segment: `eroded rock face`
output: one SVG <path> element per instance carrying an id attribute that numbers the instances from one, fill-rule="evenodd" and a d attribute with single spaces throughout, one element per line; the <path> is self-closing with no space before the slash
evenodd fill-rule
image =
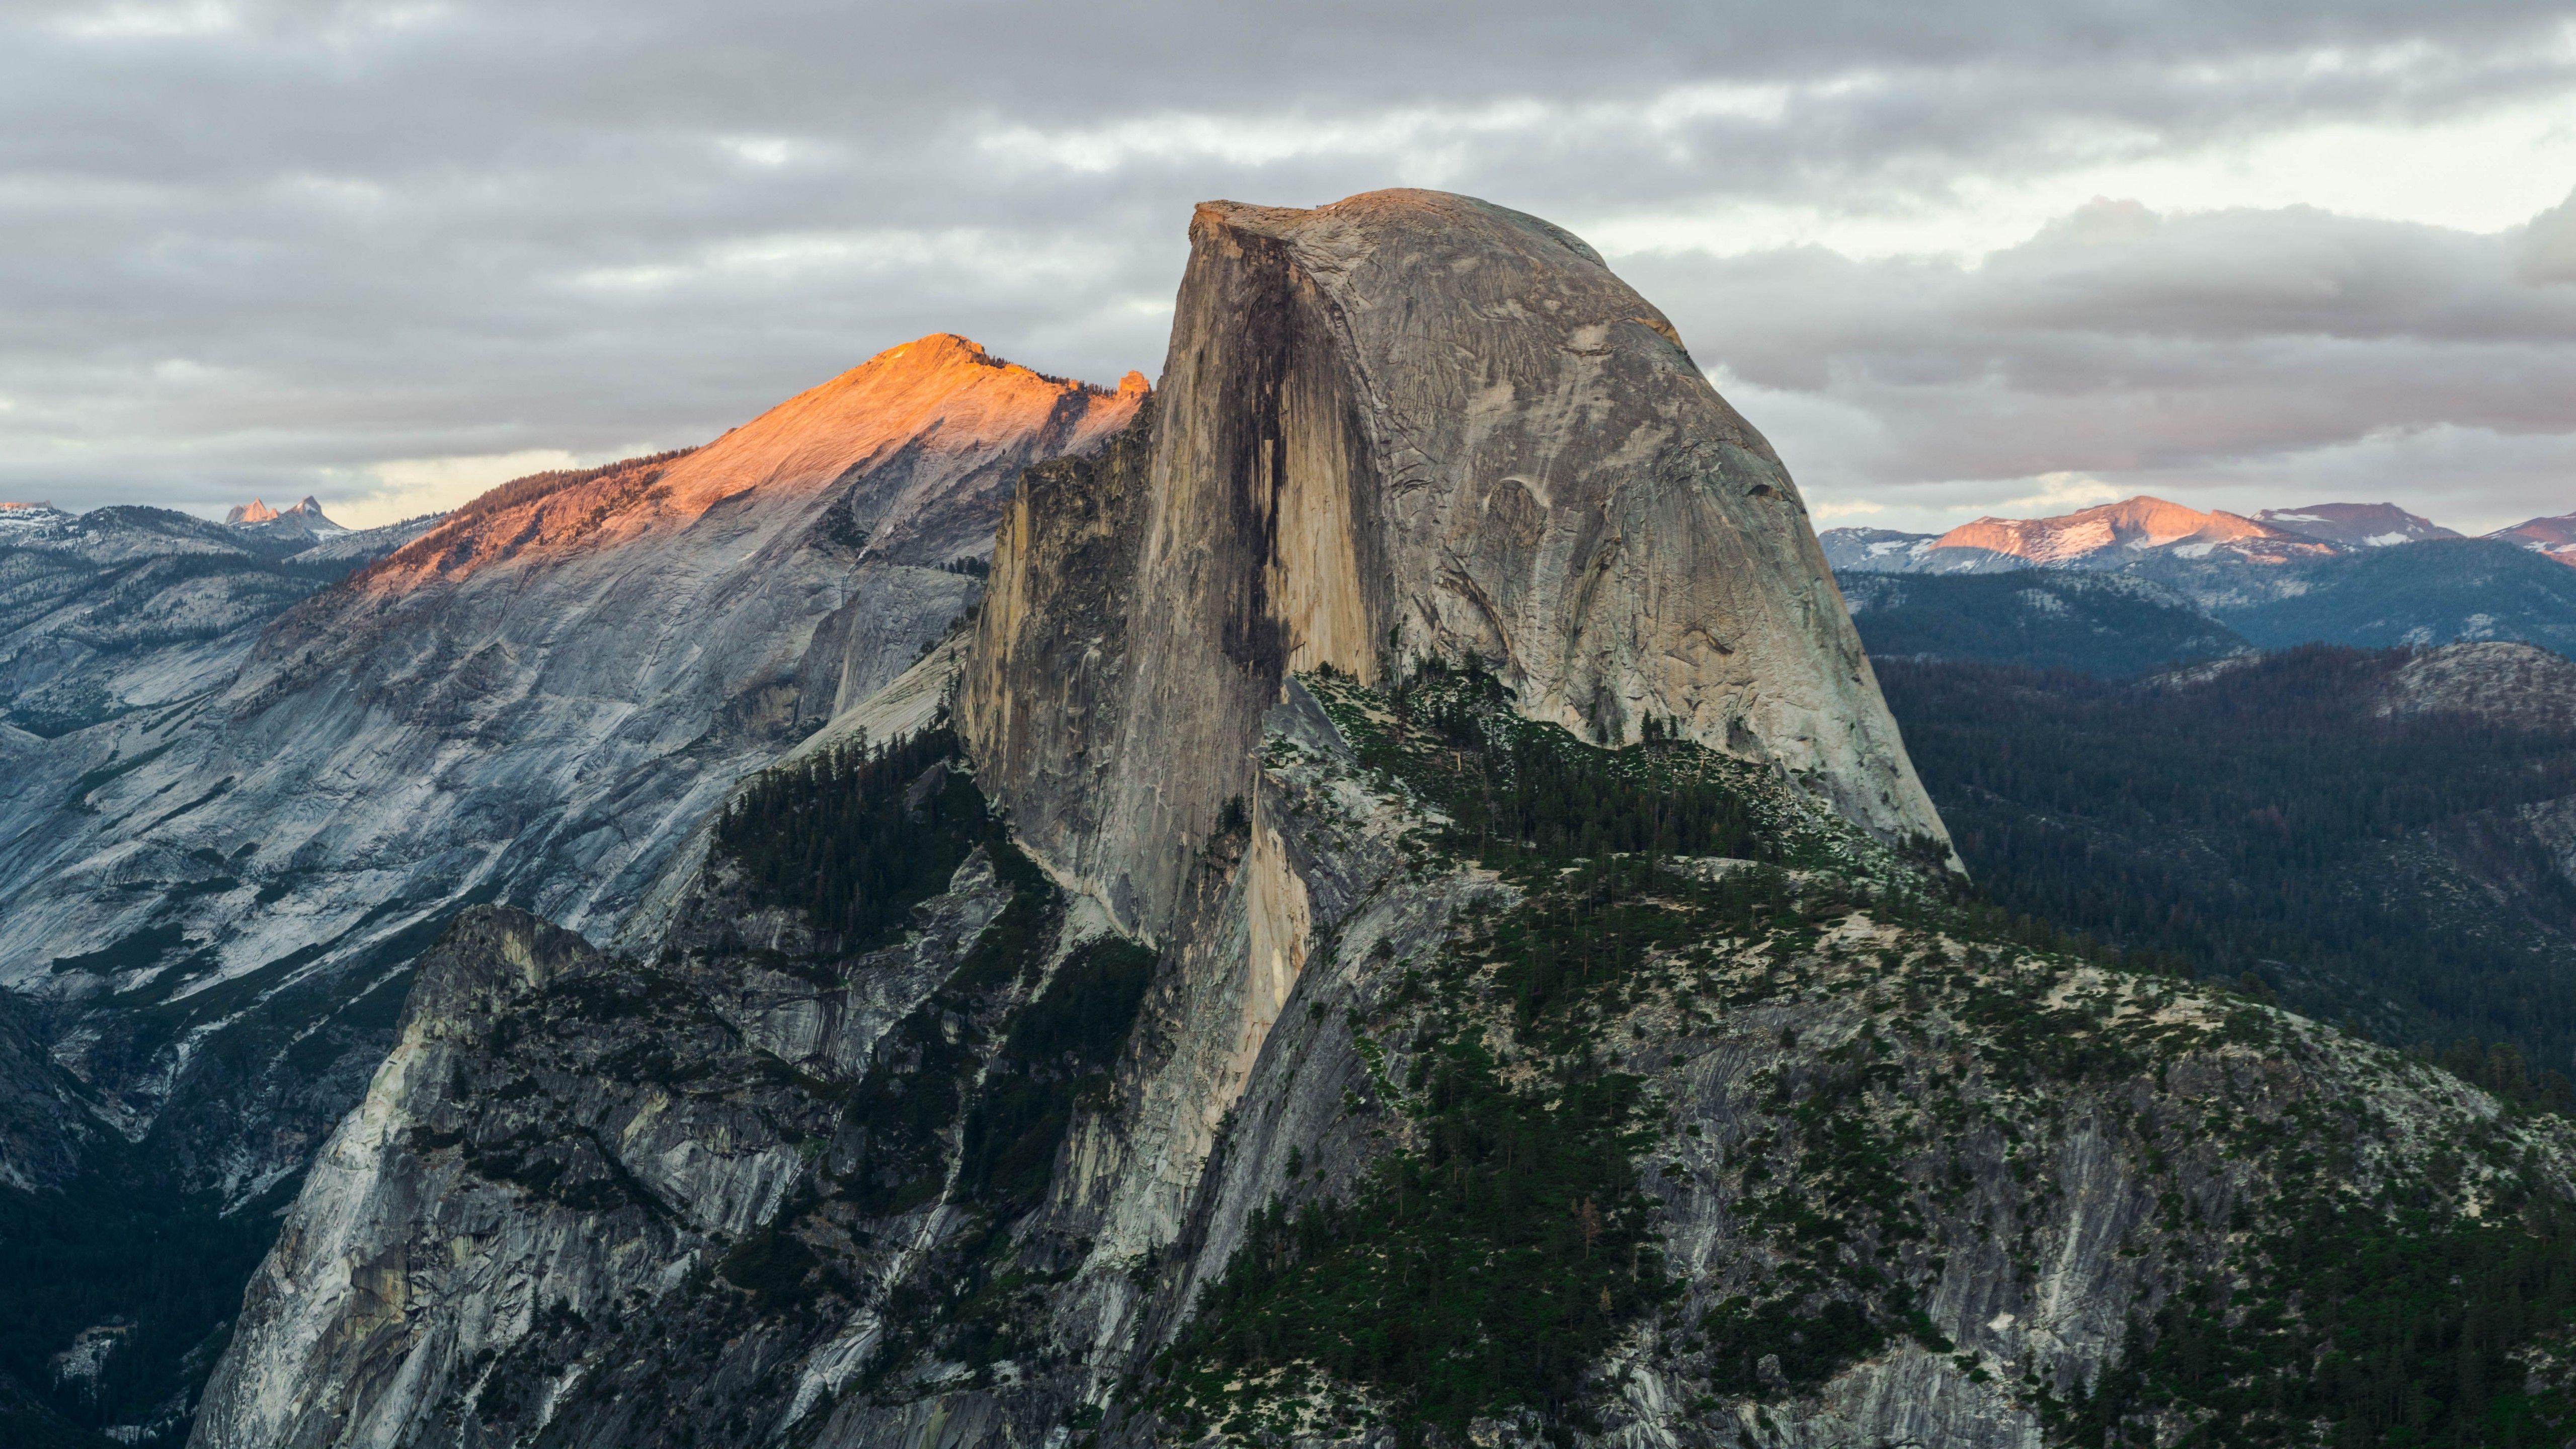
<path id="1" fill-rule="evenodd" d="M 850 1080 L 891 1022 L 912 1010 L 992 919 L 1004 898 L 979 860 L 926 909 L 915 941 L 871 958 L 853 991 L 782 973 L 623 963 L 524 913 L 493 907 L 468 915 L 424 961 L 391 1055 L 322 1153 L 284 1234 L 247 1296 L 234 1348 L 208 1389 L 194 1442 L 229 1445 L 409 1444 L 428 1432 L 553 1418 L 549 1399 L 579 1355 L 560 1351 L 577 1328 L 611 1336 L 660 1319 L 665 1333 L 740 1333 L 747 1296 L 684 1277 L 776 1217 L 811 1165 L 799 1142 L 831 1133 L 832 1106 L 796 1084 Z M 640 1404 L 626 1403 L 590 1426 L 606 1442 L 620 1442 Z M 755 1332 L 740 1358 L 775 1357 L 793 1328 Z"/>
<path id="2" fill-rule="evenodd" d="M 1523 711 L 1603 742 L 1635 741 L 1651 719 L 1726 751 L 1806 774 L 1847 814 L 1884 838 L 1946 837 L 1906 760 L 1793 485 L 1766 441 L 1709 387 L 1668 322 L 1574 237 L 1538 219 L 1455 195 L 1395 190 L 1306 211 L 1212 203 L 1199 208 L 1152 433 L 1075 506 L 1099 524 L 1052 520 L 1027 503 L 1003 530 L 996 596 L 1026 601 L 985 616 L 964 710 L 966 728 L 1032 846 L 1149 936 L 1171 928 L 1191 850 L 1249 781 L 1248 754 L 1285 671 L 1328 666 L 1369 681 L 1435 658 L 1484 660 L 1512 685 Z M 1085 526 L 1106 526 L 1091 579 L 1055 572 L 1066 540 Z"/>
<path id="3" fill-rule="evenodd" d="M 695 450 L 506 486 L 280 619 L 187 696 L 85 732 L 0 790 L 0 985 L 73 1002 L 63 1054 L 137 1136 L 174 1106 L 189 1127 L 171 1143 L 180 1179 L 243 1201 L 302 1166 L 381 1055 L 389 1012 L 349 1027 L 349 1004 L 395 977 L 460 906 L 503 899 L 604 939 L 657 890 L 687 840 L 734 783 L 903 671 L 972 604 L 997 515 L 1023 467 L 1098 446 L 1136 411 L 1144 382 L 1117 391 L 1039 375 L 941 334 L 887 352 Z M 290 1070 L 284 1048 L 315 1032 Z"/>

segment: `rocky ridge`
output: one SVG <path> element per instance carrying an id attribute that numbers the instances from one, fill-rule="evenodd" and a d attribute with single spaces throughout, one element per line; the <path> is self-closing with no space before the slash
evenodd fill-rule
<path id="1" fill-rule="evenodd" d="M 2252 515 L 2253 521 L 2350 548 L 2383 548 L 2416 541 L 2462 537 L 2458 533 L 2389 503 L 2373 504 L 2325 503 L 2286 509 L 2264 509 Z"/>
<path id="2" fill-rule="evenodd" d="M 2200 1434 L 2216 1445 L 2529 1431 L 2563 1423 L 2576 1144 L 2562 1119 L 2519 1112 L 2439 1071 L 2227 992 L 2180 982 L 1965 895 L 1778 461 L 1690 368 L 1669 326 L 1555 227 L 1460 197 L 1382 192 L 1311 212 L 1202 207 L 1162 389 L 1089 453 L 1031 467 L 1009 509 L 972 641 L 922 659 L 855 728 L 746 784 L 658 926 L 613 955 L 513 908 L 472 912 L 422 964 L 392 1052 L 332 1139 L 251 1293 L 192 1437 L 202 1446 L 468 1444 L 925 1446 L 1214 1444 L 2014 1445 Z M 2397 1305 L 2456 1281 L 2478 1289 L 2394 1338 Z"/>
<path id="3" fill-rule="evenodd" d="M 614 929 L 735 780 L 896 676 L 970 605 L 999 502 L 1021 467 L 1113 432 L 1142 397 L 1044 378 L 943 335 L 898 348 L 691 453 L 502 488 L 273 622 L 195 689 L 33 752 L 11 784 L 0 870 L 0 979 L 75 1014 L 56 1051 L 137 1136 L 179 1101 L 191 1123 L 184 1177 L 242 1200 L 301 1166 L 381 1051 L 388 1019 L 362 1030 L 337 1021 L 416 954 L 459 905 L 506 897 L 591 929 Z M 209 1050 L 226 1034 L 257 1046 Z"/>
<path id="4" fill-rule="evenodd" d="M 2240 515 L 2220 510 L 2204 512 L 2150 496 L 2142 496 L 2061 515 L 2030 519 L 1980 518 L 1936 536 L 1856 526 L 1828 530 L 1822 539 L 1830 563 L 1837 571 L 1908 573 L 1993 572 L 2032 567 L 2126 570 L 2151 557 L 2273 567 L 2426 540 L 2457 540 L 2461 535 L 2391 504 L 2326 503 Z"/>

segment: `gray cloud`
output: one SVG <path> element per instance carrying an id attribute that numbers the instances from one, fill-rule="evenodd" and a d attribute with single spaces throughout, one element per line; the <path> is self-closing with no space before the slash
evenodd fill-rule
<path id="1" fill-rule="evenodd" d="M 1702 363 L 1722 367 L 1757 397 L 1801 399 L 1771 429 L 1813 494 L 1938 512 L 2041 474 L 2082 472 L 2121 492 L 2163 488 L 2203 502 L 2258 506 L 2292 492 L 2361 488 L 2473 526 L 2576 507 L 2576 289 L 2534 278 L 2530 229 L 2491 236 L 2340 217 L 2302 208 L 2162 218 L 2129 203 L 2097 203 L 1977 265 L 1920 261 L 1856 262 L 1812 247 L 1732 258 L 1652 258 L 1627 267 L 1632 280 L 1713 329 L 1689 338 Z"/>
<path id="2" fill-rule="evenodd" d="M 2113 205 L 2088 208 L 1983 263 L 1851 260 L 1810 249 L 1730 255 L 1669 221 L 1777 206 L 1866 219 L 1958 204 L 1964 183 L 2155 159 L 2307 125 L 2424 125 L 2568 92 L 2576 57 L 2559 4 L 1794 6 L 1135 6 L 566 3 L 555 4 L 95 3 L 11 6 L 0 52 L 0 493 L 211 508 L 253 491 L 351 496 L 390 461 L 562 450 L 584 457 L 700 439 L 899 340 L 956 329 L 1032 366 L 1104 379 L 1158 365 L 1189 203 L 1215 195 L 1306 204 L 1389 183 L 1464 189 L 1601 234 L 1655 236 L 1613 260 L 1678 320 L 1705 362 L 1729 368 L 1816 497 L 1952 509 L 2069 471 L 2211 489 L 2420 474 L 2437 439 L 2478 476 L 2475 509 L 2535 512 L 2563 487 L 2570 372 L 2576 206 L 2493 236 L 2279 209 L 2169 219 Z"/>

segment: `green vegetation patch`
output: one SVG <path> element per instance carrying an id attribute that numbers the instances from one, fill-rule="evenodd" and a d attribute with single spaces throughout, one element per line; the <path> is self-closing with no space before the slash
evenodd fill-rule
<path id="1" fill-rule="evenodd" d="M 940 1271 L 897 1284 L 885 1314 L 891 1327 L 860 1385 L 878 1391 L 929 1352 L 963 1365 L 982 1383 L 997 1363 L 1020 1357 L 1035 1346 L 1029 1332 L 1044 1316 L 1041 1290 L 1066 1278 L 1052 1247 L 1033 1256 L 1014 1230 L 1044 1199 L 1065 1139 L 1083 1110 L 1106 1102 L 1113 1069 L 1129 1040 L 1158 960 L 1155 952 L 1117 936 L 1093 939 L 1070 953 L 1031 1000 L 1019 994 L 1034 983 L 1061 911 L 1055 891 L 1025 858 L 1010 850 L 1004 875 L 1017 883 L 1016 897 L 944 986 L 894 1030 L 843 1121 L 844 1159 L 855 1163 L 840 1189 L 868 1217 L 911 1211 L 941 1197 L 967 1215 L 963 1228 L 942 1244 Z M 953 1126 L 958 1146 L 952 1177 L 946 1147 Z M 1011 914 L 1026 905 L 1031 913 L 1016 927 Z"/>
<path id="2" fill-rule="evenodd" d="M 1224 1277 L 1200 1299 L 1196 1320 L 1159 1365 L 1171 1382 L 1167 1402 L 1193 1427 L 1218 1418 L 1237 1431 L 1227 1385 L 1271 1366 L 1310 1365 L 1394 1400 L 1407 1430 L 1438 1426 L 1456 1439 L 1474 1418 L 1526 1407 L 1549 1419 L 1582 1422 L 1581 1392 L 1592 1365 L 1630 1323 L 1661 1304 L 1669 1292 L 1649 1199 L 1639 1193 L 1629 1138 L 1638 1119 L 1639 1079 L 1560 1058 L 1541 1084 L 1507 1085 L 1482 1047 L 1461 1036 L 1436 1049 L 1415 1117 L 1422 1146 L 1383 1158 L 1349 1200 L 1311 1201 L 1293 1211 L 1275 1203 L 1255 1216 Z"/>
<path id="3" fill-rule="evenodd" d="M 138 1149 L 104 1133 L 87 1148 L 83 1172 L 61 1188 L 27 1192 L 0 1187 L 0 1393 L 11 1379 L 53 1416 L 88 1429 L 146 1421 L 173 1395 L 194 1395 L 214 1365 L 246 1282 L 277 1234 L 281 1208 L 294 1197 L 301 1174 L 227 1215 L 214 1195 L 183 1192 Z M 87 1393 L 79 1384 L 56 1385 L 51 1362 L 83 1330 L 112 1323 L 126 1326 Z M 14 1417 L 0 1417 L 0 1442 L 44 1444 L 34 1429 L 48 1418 L 29 1404 Z"/>
<path id="4" fill-rule="evenodd" d="M 1105 937 L 1086 944 L 1060 966 L 1044 993 L 1017 1015 L 965 1123 L 958 1196 L 1001 1212 L 1025 1211 L 1042 1197 L 1058 1150 L 1079 1102 L 1105 1098 L 1109 1071 L 1126 1045 L 1156 962 L 1154 952 L 1122 938 Z"/>
<path id="5" fill-rule="evenodd" d="M 110 975 L 154 965 L 169 952 L 191 944 L 177 923 L 144 928 L 96 951 L 53 958 L 49 969 L 55 973 L 74 971 Z"/>
<path id="6" fill-rule="evenodd" d="M 1034 982 L 1062 912 L 1060 891 L 996 829 L 991 858 L 1013 895 L 947 980 L 888 1033 L 844 1114 L 836 1157 L 852 1164 L 840 1188 L 869 1217 L 909 1211 L 933 1201 L 944 1189 L 948 1169 L 946 1135 L 971 1104 L 977 1073 L 1024 985 Z"/>
<path id="7" fill-rule="evenodd" d="M 762 773 L 726 807 L 717 824 L 715 847 L 742 867 L 753 903 L 802 910 L 817 927 L 842 937 L 845 951 L 863 951 L 899 935 L 916 904 L 946 890 L 955 870 L 975 847 L 999 835 L 982 795 L 956 766 L 957 744 L 950 729 L 926 730 L 889 746 L 849 745 Z"/>

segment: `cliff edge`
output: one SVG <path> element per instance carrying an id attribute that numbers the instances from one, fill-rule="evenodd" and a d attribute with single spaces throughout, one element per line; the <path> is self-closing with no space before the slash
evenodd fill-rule
<path id="1" fill-rule="evenodd" d="M 1668 321 L 1576 238 L 1545 221 L 1463 196 L 1395 189 L 1307 211 L 1213 202 L 1198 207 L 1158 402 L 1115 458 L 1060 487 L 1028 489 L 1006 516 L 961 714 L 967 735 L 1028 845 L 1149 936 L 1169 928 L 1191 849 L 1252 780 L 1251 752 L 1287 674 L 1327 667 L 1367 683 L 1393 679 L 1429 660 L 1479 661 L 1503 680 L 1521 712 L 1602 744 L 1634 743 L 1652 726 L 1805 777 L 1845 815 L 1883 839 L 1947 838 L 1905 755 L 1793 483 L 1766 440 L 1711 388 Z M 1066 573 L 1065 551 L 1080 546 L 1090 566 Z"/>

